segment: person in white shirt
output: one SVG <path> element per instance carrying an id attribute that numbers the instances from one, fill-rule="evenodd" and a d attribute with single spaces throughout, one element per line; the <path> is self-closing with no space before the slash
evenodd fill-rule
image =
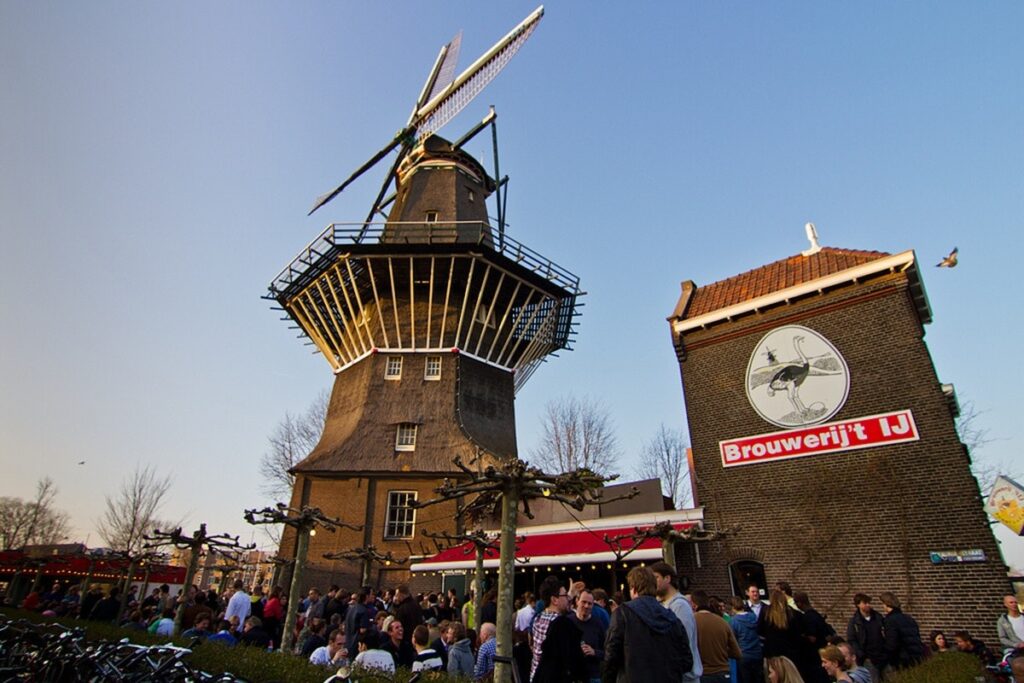
<path id="1" fill-rule="evenodd" d="M 380 637 L 377 631 L 368 630 L 359 638 L 359 653 L 354 660 L 354 664 L 365 669 L 375 669 L 393 674 L 396 669 L 394 659 L 389 652 L 379 649 Z"/>
<path id="2" fill-rule="evenodd" d="M 752 584 L 747 589 L 747 605 L 757 618 L 760 619 L 761 612 L 763 608 L 769 602 L 761 600 L 761 594 L 760 589 L 756 584 Z"/>
<path id="3" fill-rule="evenodd" d="M 233 616 L 238 616 L 240 624 L 244 624 L 246 619 L 250 616 L 251 610 L 251 601 L 249 596 L 244 589 L 243 583 L 240 579 L 234 581 L 234 587 L 235 591 L 229 601 L 225 614 L 224 619 L 230 621 Z"/>
<path id="4" fill-rule="evenodd" d="M 345 632 L 341 629 L 333 629 L 330 634 L 328 644 L 318 648 L 313 651 L 309 659 L 310 663 L 317 665 L 334 667 L 343 665 L 347 660 L 348 656 L 348 652 L 345 646 Z"/>
<path id="5" fill-rule="evenodd" d="M 524 602 L 524 606 L 516 612 L 515 626 L 515 630 L 522 631 L 529 631 L 532 624 L 536 608 L 536 598 L 530 591 L 523 594 Z"/>

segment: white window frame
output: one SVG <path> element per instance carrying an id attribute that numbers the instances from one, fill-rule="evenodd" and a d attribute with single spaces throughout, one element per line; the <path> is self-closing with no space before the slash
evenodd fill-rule
<path id="1" fill-rule="evenodd" d="M 428 355 L 426 357 L 424 369 L 424 379 L 428 381 L 438 381 L 441 379 L 442 359 L 441 355 Z M 436 372 L 431 373 L 431 368 L 432 364 L 436 365 Z"/>
<path id="2" fill-rule="evenodd" d="M 417 501 L 418 495 L 416 491 L 408 490 L 390 490 L 388 494 L 384 535 L 384 539 L 409 539 L 415 537 L 416 509 L 408 504 Z M 407 534 L 399 533 L 407 530 Z"/>
<path id="3" fill-rule="evenodd" d="M 395 451 L 414 451 L 416 447 L 416 442 L 418 429 L 418 425 L 414 423 L 399 423 L 396 430 Z"/>
<path id="4" fill-rule="evenodd" d="M 384 376 L 386 380 L 401 380 L 403 360 L 401 355 L 389 355 L 386 360 L 386 363 Z"/>
<path id="5" fill-rule="evenodd" d="M 435 210 L 430 210 L 425 212 L 425 223 L 437 223 L 439 220 L 439 212 Z"/>

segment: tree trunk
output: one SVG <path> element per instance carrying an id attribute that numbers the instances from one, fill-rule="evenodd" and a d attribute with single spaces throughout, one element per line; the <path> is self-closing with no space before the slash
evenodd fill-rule
<path id="1" fill-rule="evenodd" d="M 664 562 L 674 569 L 676 568 L 675 555 L 675 540 L 668 538 L 662 539 L 662 554 Z"/>
<path id="2" fill-rule="evenodd" d="M 146 566 L 142 588 L 139 593 L 140 605 L 143 600 L 145 600 L 148 595 L 149 581 L 152 564 L 152 560 L 146 562 Z"/>
<path id="3" fill-rule="evenodd" d="M 126 575 L 123 584 L 117 616 L 114 623 L 120 625 L 128 603 L 129 590 L 134 577 L 135 565 L 135 559 L 130 559 L 128 565 Z"/>
<path id="4" fill-rule="evenodd" d="M 502 512 L 498 582 L 498 593 L 496 635 L 497 640 L 496 651 L 497 656 L 510 658 L 512 654 L 512 635 L 514 616 L 513 606 L 514 590 L 514 572 L 516 521 L 519 499 L 519 490 L 515 484 L 509 483 L 504 491 L 502 498 Z M 510 683 L 512 679 L 511 665 L 504 663 L 496 663 L 494 679 L 495 683 Z"/>
<path id="5" fill-rule="evenodd" d="M 301 583 L 303 566 L 305 562 L 308 549 L 310 529 L 300 526 L 297 530 L 297 542 L 288 600 L 288 608 L 283 629 L 282 644 L 282 652 L 291 653 L 294 640 L 294 630 L 296 619 L 296 613 L 300 600 Z"/>
<path id="6" fill-rule="evenodd" d="M 473 581 L 473 613 L 474 621 L 473 628 L 479 629 L 479 616 L 482 609 L 483 593 L 484 561 L 484 548 L 478 546 L 476 549 L 475 575 Z M 467 628 L 472 627 L 467 623 Z"/>
<path id="7" fill-rule="evenodd" d="M 361 586 L 369 586 L 370 584 L 372 561 L 368 558 L 364 558 L 362 562 L 361 577 Z"/>
<path id="8" fill-rule="evenodd" d="M 190 554 L 190 558 L 186 573 L 182 590 L 185 597 L 177 607 L 174 622 L 174 635 L 180 635 L 184 612 L 186 607 L 188 592 L 194 580 L 198 568 L 199 550 L 194 548 Z"/>
<path id="9" fill-rule="evenodd" d="M 39 590 L 42 583 L 43 573 L 43 567 L 44 566 L 40 565 L 37 570 L 32 584 L 29 592 L 34 592 Z"/>

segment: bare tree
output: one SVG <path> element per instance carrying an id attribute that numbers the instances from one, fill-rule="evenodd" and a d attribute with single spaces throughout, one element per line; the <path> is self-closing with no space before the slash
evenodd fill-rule
<path id="1" fill-rule="evenodd" d="M 45 477 L 37 481 L 37 490 L 34 499 L 26 502 L 19 498 L 5 497 L 0 498 L 0 547 L 5 550 L 33 544 L 54 544 L 66 539 L 69 531 L 69 517 L 67 513 L 56 509 L 53 504 L 58 491 L 52 479 Z"/>
<path id="2" fill-rule="evenodd" d="M 995 460 L 980 453 L 983 447 L 995 440 L 991 435 L 989 429 L 980 424 L 980 417 L 986 412 L 978 410 L 973 400 L 967 400 L 960 407 L 960 412 L 955 422 L 957 433 L 962 444 L 966 447 L 971 458 L 971 468 L 983 495 L 989 495 L 997 477 L 1002 474 L 1015 479 L 1020 479 L 1020 471 L 1016 466 L 1005 461 Z"/>
<path id="3" fill-rule="evenodd" d="M 570 395 L 547 403 L 545 414 L 542 419 L 543 433 L 541 442 L 531 453 L 531 461 L 546 471 L 557 472 L 568 472 L 580 469 L 586 469 L 601 475 L 610 474 L 617 466 L 619 450 L 613 424 L 606 408 L 602 405 L 588 398 L 580 399 Z"/>
<path id="4" fill-rule="evenodd" d="M 324 427 L 329 401 L 328 391 L 322 391 L 303 414 L 294 416 L 287 412 L 268 438 L 270 448 L 263 454 L 260 465 L 260 471 L 263 477 L 262 489 L 265 494 L 275 499 L 288 500 L 291 494 L 295 477 L 289 470 L 308 455 L 318 443 Z"/>
<path id="5" fill-rule="evenodd" d="M 661 480 L 663 493 L 671 498 L 675 507 L 679 509 L 692 504 L 692 492 L 690 484 L 690 473 L 687 455 L 688 444 L 682 430 L 668 429 L 663 423 L 654 437 L 644 445 L 640 455 L 640 460 L 635 470 L 637 475 L 644 479 L 656 478 Z"/>
<path id="6" fill-rule="evenodd" d="M 106 509 L 103 515 L 97 522 L 97 531 L 111 549 L 132 556 L 141 554 L 146 536 L 162 525 L 157 516 L 171 485 L 171 476 L 160 476 L 150 466 L 137 466 L 133 473 L 128 475 L 115 495 L 106 497 Z"/>

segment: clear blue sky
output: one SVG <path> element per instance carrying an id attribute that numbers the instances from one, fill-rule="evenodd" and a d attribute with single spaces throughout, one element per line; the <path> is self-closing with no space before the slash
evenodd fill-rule
<path id="1" fill-rule="evenodd" d="M 0 227 L 4 260 L 0 278 L 0 495 L 27 495 L 39 476 L 54 476 L 80 537 L 98 543 L 93 527 L 107 494 L 137 462 L 156 464 L 176 479 L 165 515 L 249 536 L 240 510 L 267 502 L 259 492 L 258 462 L 269 433 L 285 411 L 301 411 L 333 379 L 326 362 L 303 346 L 260 298 L 272 276 L 328 222 L 362 219 L 383 168 L 310 218 L 307 207 L 385 143 L 404 122 L 439 47 L 464 28 L 462 67 L 534 9 L 533 3 L 423 2 L 60 2 L 0 1 Z M 926 337 L 941 379 L 975 402 L 992 437 L 981 456 L 1007 462 L 1020 452 L 1022 435 L 1020 278 L 1024 93 L 1024 6 L 1017 2 L 968 3 L 554 2 L 533 37 L 495 82 L 443 132 L 454 138 L 483 115 L 489 103 L 497 106 L 502 170 L 510 175 L 510 234 L 579 274 L 588 294 L 577 348 L 542 367 L 517 398 L 520 450 L 529 453 L 545 401 L 569 392 L 601 398 L 616 421 L 627 475 L 640 447 L 662 424 L 684 427 L 683 397 L 667 324 L 683 278 L 706 284 L 805 249 L 803 223 L 814 220 L 825 246 L 918 252 L 935 317 Z M 962 264 L 951 272 L 930 267 L 956 245 Z M 490 164 L 490 147 L 481 140 L 469 149 Z M 1011 539 L 1004 547 L 1022 565 L 1021 540 Z"/>

